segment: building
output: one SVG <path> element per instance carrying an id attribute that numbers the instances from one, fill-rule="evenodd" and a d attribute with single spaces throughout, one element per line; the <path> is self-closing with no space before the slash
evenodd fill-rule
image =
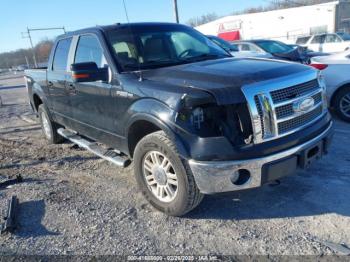
<path id="1" fill-rule="evenodd" d="M 288 43 L 294 43 L 297 36 L 321 33 L 346 32 L 350 33 L 350 0 L 341 0 L 315 5 L 298 7 L 264 12 L 231 16 L 227 16 L 203 25 L 196 27 L 197 30 L 208 35 L 216 35 L 227 40 L 236 40 L 243 39 L 245 40 L 262 38 L 267 39 L 272 39 L 284 41 Z"/>

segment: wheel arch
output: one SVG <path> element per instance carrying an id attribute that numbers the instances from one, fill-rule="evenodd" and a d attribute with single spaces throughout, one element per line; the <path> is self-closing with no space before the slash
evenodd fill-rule
<path id="1" fill-rule="evenodd" d="M 36 112 L 37 113 L 38 111 L 38 107 L 39 109 L 40 104 L 43 104 L 43 99 L 36 93 L 34 93 L 33 96 L 33 105 Z"/>
<path id="2" fill-rule="evenodd" d="M 161 130 L 165 132 L 174 143 L 180 155 L 185 158 L 188 158 L 188 153 L 179 137 L 175 133 L 168 124 L 152 115 L 144 113 L 138 113 L 129 124 L 127 128 L 127 141 L 128 149 L 130 157 L 133 157 L 135 148 L 137 144 L 142 138 L 151 133 Z"/>
<path id="3" fill-rule="evenodd" d="M 350 82 L 346 83 L 344 83 L 337 88 L 336 91 L 334 91 L 330 99 L 330 105 L 333 109 L 335 105 L 335 101 L 336 97 L 339 93 L 340 92 L 345 88 L 350 87 Z"/>

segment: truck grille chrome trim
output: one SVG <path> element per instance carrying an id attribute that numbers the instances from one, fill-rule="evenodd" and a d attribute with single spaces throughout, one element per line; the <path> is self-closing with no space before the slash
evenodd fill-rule
<path id="1" fill-rule="evenodd" d="M 310 125 L 323 117 L 327 113 L 326 100 L 324 95 L 325 91 L 319 84 L 317 78 L 317 72 L 311 71 L 305 75 L 305 71 L 302 76 L 295 75 L 274 80 L 274 82 L 268 81 L 261 83 L 256 83 L 242 87 L 242 90 L 248 102 L 248 106 L 252 122 L 254 139 L 254 143 L 257 144 L 282 137 L 294 132 L 302 129 Z"/>
<path id="2" fill-rule="evenodd" d="M 263 132 L 262 133 L 264 137 L 265 138 L 275 137 L 277 131 L 274 119 L 275 119 L 275 114 L 273 110 L 270 96 L 266 94 L 260 94 L 256 96 L 255 100 L 257 104 L 257 107 L 260 109 L 259 112 Z"/>

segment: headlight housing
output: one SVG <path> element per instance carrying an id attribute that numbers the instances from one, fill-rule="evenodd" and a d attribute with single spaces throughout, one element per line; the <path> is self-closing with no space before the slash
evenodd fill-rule
<path id="1" fill-rule="evenodd" d="M 326 84 L 324 76 L 322 72 L 323 71 L 318 71 L 318 75 L 317 78 L 319 85 L 322 89 L 322 93 L 323 105 L 324 109 L 328 108 L 328 105 L 326 93 Z"/>
<path id="2" fill-rule="evenodd" d="M 318 82 L 320 86 L 324 91 L 325 93 L 326 89 L 326 84 L 324 76 L 322 72 L 323 71 L 318 71 L 318 77 L 317 75 Z"/>

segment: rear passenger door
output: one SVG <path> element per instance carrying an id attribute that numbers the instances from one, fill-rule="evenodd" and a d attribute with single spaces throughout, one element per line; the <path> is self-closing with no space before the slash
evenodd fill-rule
<path id="1" fill-rule="evenodd" d="M 70 102 L 68 98 L 68 93 L 66 87 L 66 82 L 70 75 L 69 62 L 70 57 L 69 57 L 71 46 L 72 41 L 72 37 L 59 40 L 56 44 L 52 62 L 47 72 L 47 82 L 48 90 L 50 98 L 50 110 L 53 114 L 56 121 L 64 125 L 68 125 L 69 121 L 72 117 L 72 112 Z"/>

